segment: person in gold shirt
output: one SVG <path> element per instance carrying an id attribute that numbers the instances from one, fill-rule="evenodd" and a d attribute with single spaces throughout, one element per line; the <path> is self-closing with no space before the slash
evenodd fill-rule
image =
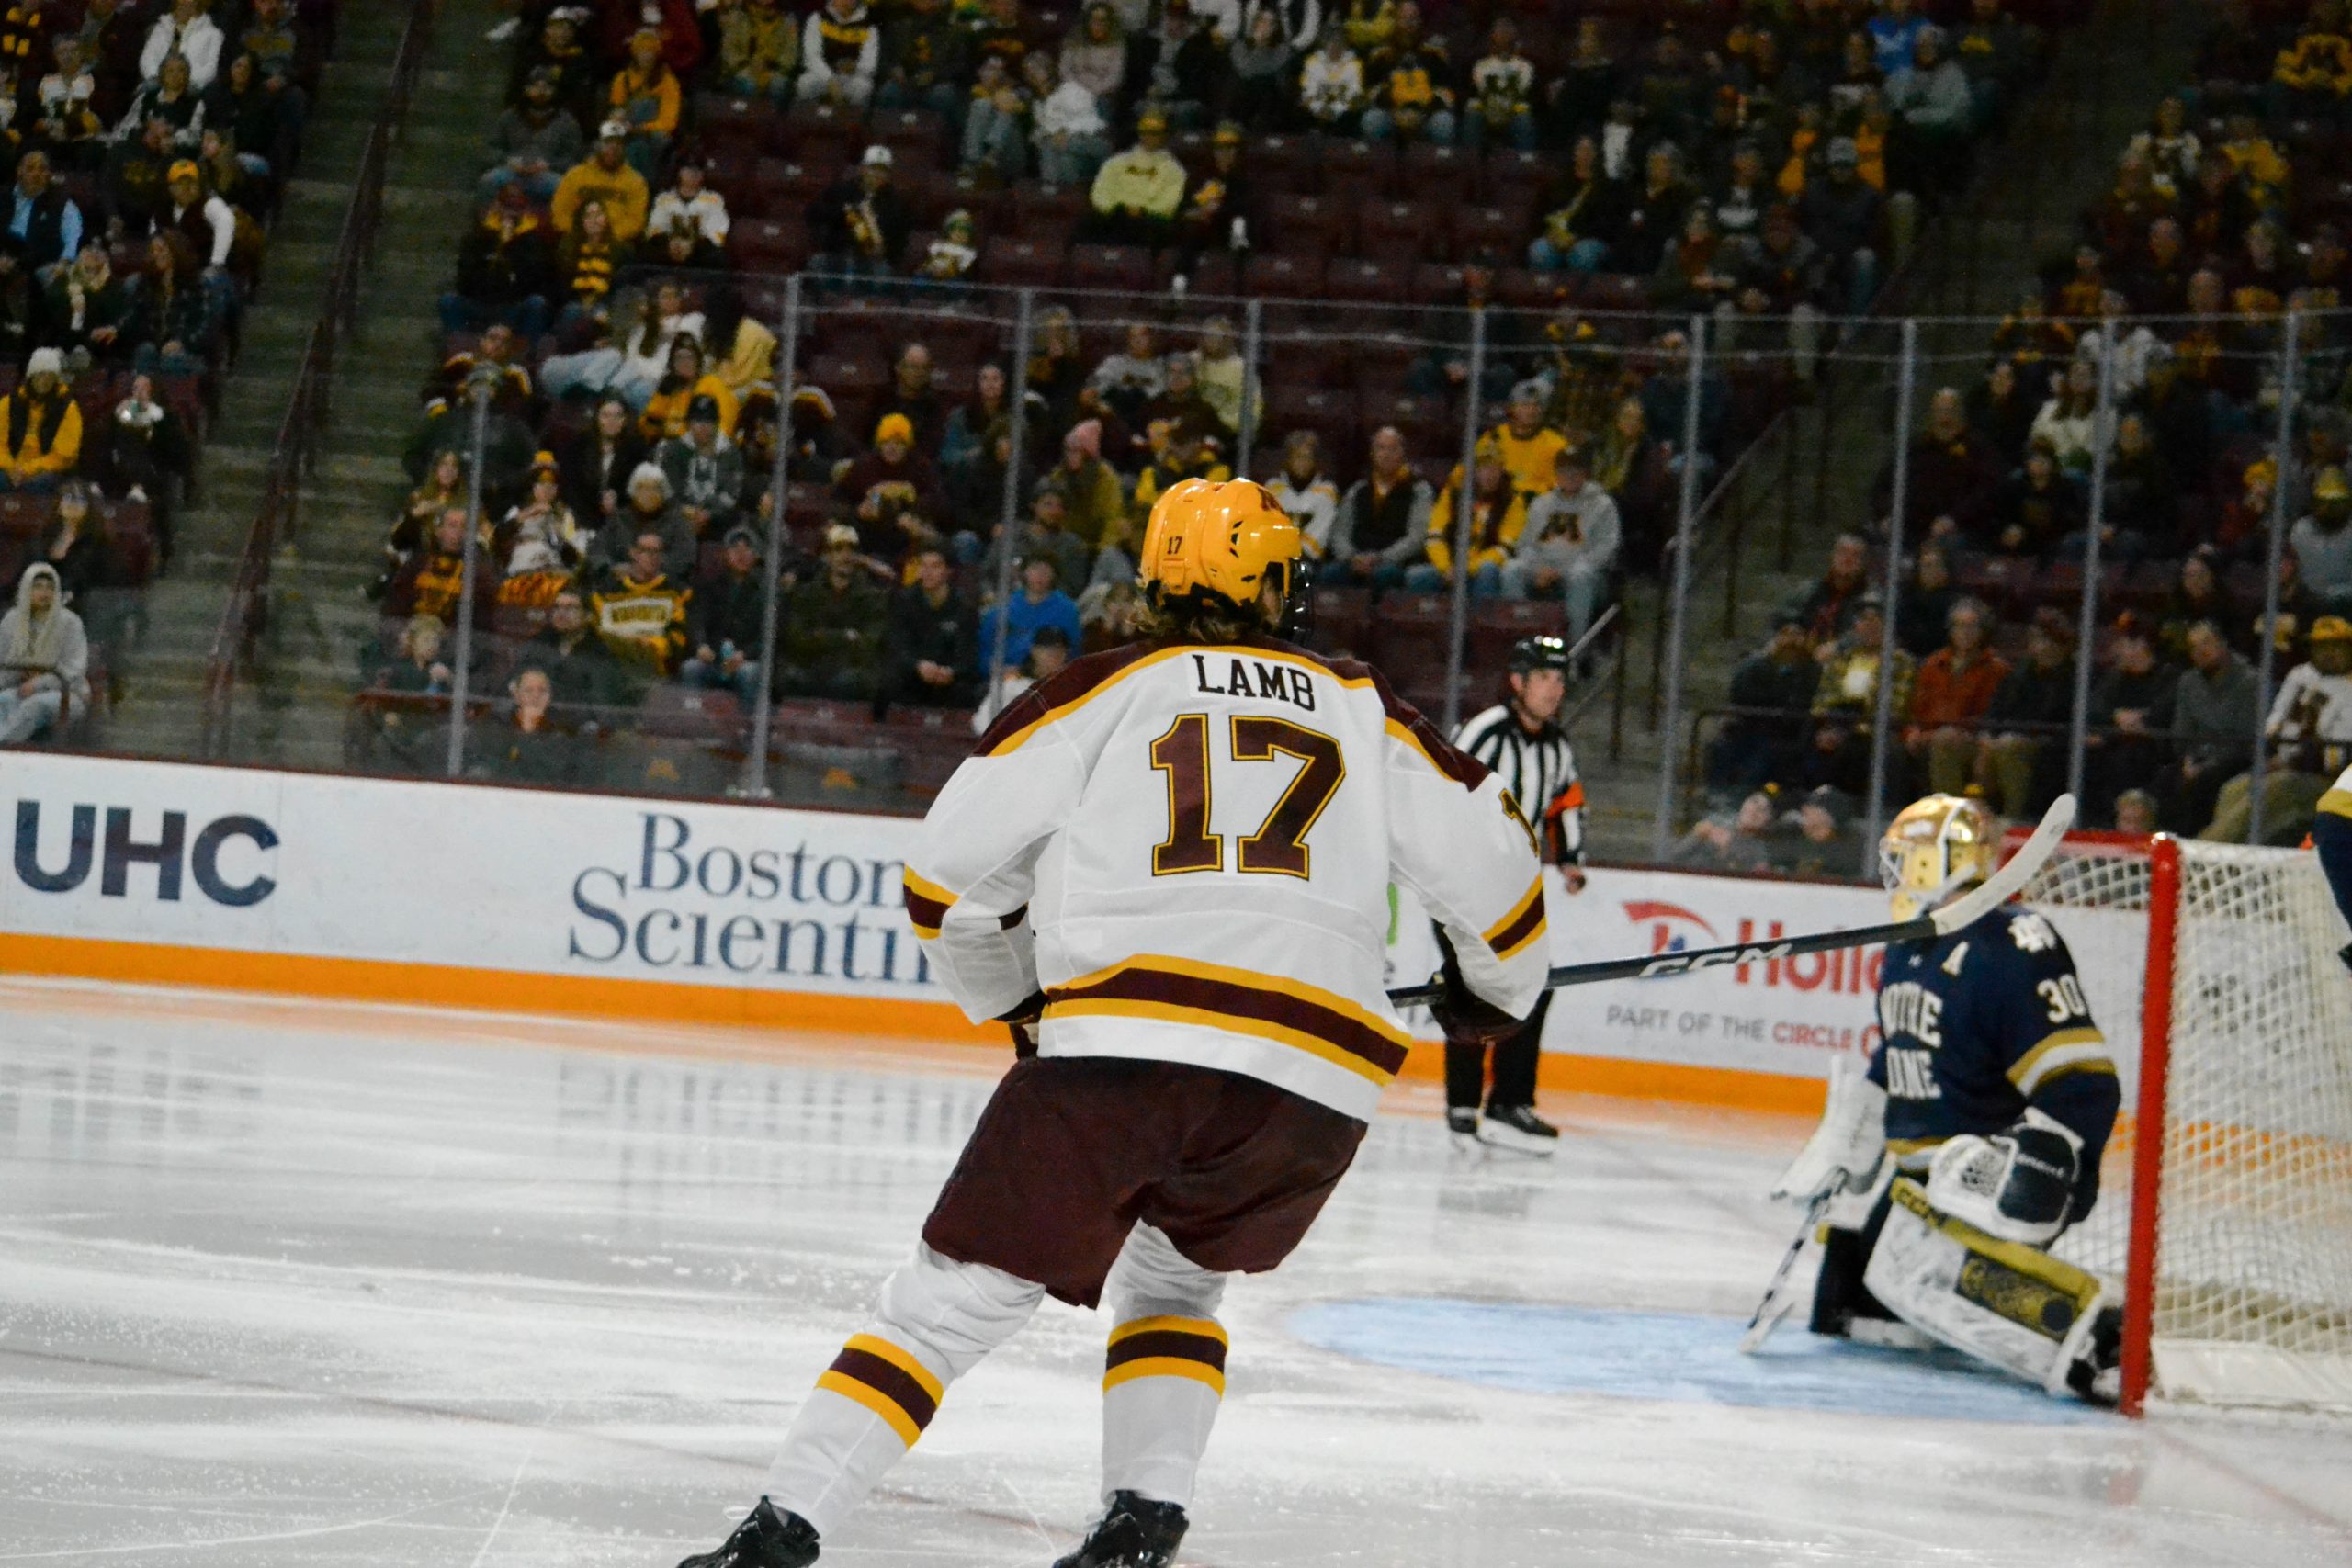
<path id="1" fill-rule="evenodd" d="M 1553 487 L 1555 458 L 1569 444 L 1566 436 L 1544 422 L 1545 389 L 1540 382 L 1528 379 L 1512 388 L 1506 420 L 1488 433 L 1487 439 L 1494 442 L 1512 487 L 1523 500 Z"/>
<path id="2" fill-rule="evenodd" d="M 1168 149 L 1168 119 L 1158 108 L 1146 108 L 1137 121 L 1137 144 L 1110 158 L 1101 167 L 1092 183 L 1087 232 L 1106 243 L 1136 244 L 1157 249 L 1170 241 L 1187 180 L 1182 165 Z"/>
<path id="3" fill-rule="evenodd" d="M 1489 598 L 1504 592 L 1504 569 L 1527 520 L 1527 499 L 1509 471 L 1497 431 L 1481 439 L 1476 447 L 1473 472 L 1473 506 L 1467 570 L 1471 593 Z M 1463 488 L 1463 471 L 1457 464 L 1438 495 L 1430 514 L 1424 561 L 1407 571 L 1407 587 L 1416 592 L 1438 592 L 1452 581 L 1457 510 Z"/>

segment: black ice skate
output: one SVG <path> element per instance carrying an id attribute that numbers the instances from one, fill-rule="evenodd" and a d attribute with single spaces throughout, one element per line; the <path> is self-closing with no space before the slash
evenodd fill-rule
<path id="1" fill-rule="evenodd" d="M 1053 1568 L 1169 1568 L 1189 1523 L 1181 1505 L 1146 1499 L 1132 1491 L 1115 1491 L 1106 1513 L 1077 1551 L 1057 1560 Z"/>
<path id="2" fill-rule="evenodd" d="M 2083 1354 L 2067 1368 L 2065 1379 L 2068 1387 L 2084 1402 L 2101 1408 L 2114 1408 L 2120 1402 L 2120 1361 L 2123 1316 L 2119 1305 L 2101 1306 Z"/>
<path id="3" fill-rule="evenodd" d="M 689 1556 L 677 1568 L 807 1568 L 818 1561 L 820 1551 L 817 1530 L 797 1515 L 778 1510 L 764 1496 L 721 1546 L 710 1552 Z"/>
<path id="4" fill-rule="evenodd" d="M 1445 1116 L 1451 1139 L 1458 1150 L 1468 1152 L 1476 1150 L 1480 1145 L 1479 1127 L 1479 1113 L 1475 1107 L 1450 1107 Z"/>
<path id="5" fill-rule="evenodd" d="M 1486 1111 L 1479 1134 L 1485 1141 L 1517 1153 L 1548 1156 L 1556 1151 L 1560 1135 L 1557 1128 L 1538 1116 L 1532 1106 L 1489 1106 Z"/>

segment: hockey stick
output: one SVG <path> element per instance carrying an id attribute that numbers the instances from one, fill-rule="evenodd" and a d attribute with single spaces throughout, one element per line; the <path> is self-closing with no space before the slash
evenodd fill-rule
<path id="1" fill-rule="evenodd" d="M 1794 1304 L 1785 1287 L 1806 1244 L 1814 1235 L 1830 1202 L 1844 1190 L 1845 1179 L 1841 1174 L 1828 1190 L 1815 1195 L 1807 1206 L 1801 1228 L 1782 1257 L 1749 1321 L 1738 1348 L 1742 1354 L 1752 1354 L 1759 1349 Z"/>
<path id="2" fill-rule="evenodd" d="M 2009 861 L 1973 890 L 1928 913 L 1905 921 L 1674 953 L 1570 964 L 1552 968 L 1546 981 L 1547 989 L 1617 980 L 1675 976 L 1713 967 L 1758 964 L 1803 954 L 1870 945 L 1930 940 L 1963 929 L 2019 893 L 2052 856 L 2075 818 L 2075 800 L 2064 793 L 2054 800 L 2030 838 Z M 1442 996 L 1442 986 L 1435 982 L 1389 991 L 1390 1003 L 1398 1007 L 1426 1005 Z"/>

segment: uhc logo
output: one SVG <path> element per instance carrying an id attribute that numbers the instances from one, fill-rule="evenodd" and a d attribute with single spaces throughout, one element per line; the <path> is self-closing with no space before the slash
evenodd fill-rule
<path id="1" fill-rule="evenodd" d="M 270 896 L 277 885 L 273 877 L 257 873 L 243 882 L 230 882 L 220 867 L 224 847 L 232 840 L 246 840 L 259 852 L 274 851 L 280 840 L 270 825 L 253 816 L 232 815 L 215 819 L 190 837 L 186 812 L 163 811 L 160 830 L 151 839 L 134 839 L 130 807 L 106 807 L 102 835 L 99 827 L 99 807 L 84 803 L 73 806 L 64 855 L 44 867 L 40 845 L 41 803 L 20 799 L 17 804 L 14 873 L 28 888 L 44 894 L 68 893 L 85 885 L 96 865 L 103 897 L 127 897 L 133 867 L 153 867 L 157 901 L 180 901 L 185 874 L 211 903 L 232 908 L 253 907 Z"/>

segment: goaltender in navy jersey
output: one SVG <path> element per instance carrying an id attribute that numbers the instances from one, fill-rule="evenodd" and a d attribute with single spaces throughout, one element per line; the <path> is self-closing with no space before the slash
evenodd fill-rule
<path id="1" fill-rule="evenodd" d="M 1391 878 L 1414 889 L 1453 942 L 1468 987 L 1494 1007 L 1523 1017 L 1541 992 L 1548 968 L 1544 886 L 1532 832 L 1494 773 L 1451 745 L 1367 667 L 1254 636 L 1233 646 L 1139 644 L 1083 658 L 1030 691 L 1000 717 L 935 801 L 905 874 L 908 913 L 949 991 L 975 1021 L 1007 1015 L 1041 989 L 1040 1056 L 1124 1056 L 1213 1067 L 1261 1079 L 1359 1120 L 1368 1120 L 1411 1041 L 1383 989 Z"/>
<path id="2" fill-rule="evenodd" d="M 2031 1105 L 2063 1123 L 2084 1140 L 2072 1218 L 2086 1215 L 2097 1197 L 2100 1157 L 2119 1104 L 2115 1066 L 2081 989 L 2070 952 L 2048 919 L 2028 908 L 2011 904 L 1996 908 L 1959 932 L 1930 942 L 1894 944 L 1887 950 L 1876 1007 L 1883 1039 L 1867 1076 L 1887 1092 L 1885 1129 L 1888 1148 L 1905 1172 L 1925 1173 L 1938 1146 L 1956 1134 L 1991 1136 L 2015 1125 Z"/>

